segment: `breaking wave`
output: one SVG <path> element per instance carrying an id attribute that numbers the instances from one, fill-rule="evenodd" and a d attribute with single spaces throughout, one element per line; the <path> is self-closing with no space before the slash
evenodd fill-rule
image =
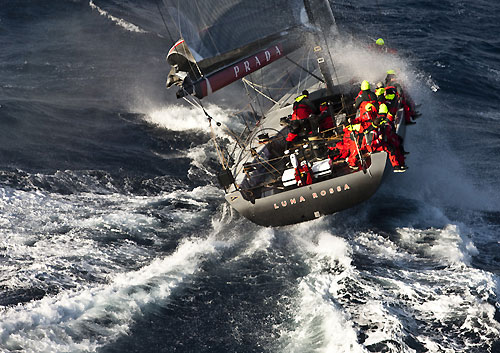
<path id="1" fill-rule="evenodd" d="M 137 271 L 119 274 L 115 274 L 109 284 L 73 291 L 67 291 L 55 296 L 29 303 L 21 307 L 12 307 L 2 314 L 4 318 L 0 324 L 2 346 L 9 350 L 21 350 L 25 352 L 56 352 L 79 351 L 95 351 L 98 347 L 122 334 L 126 333 L 135 316 L 140 315 L 148 304 L 167 300 L 171 293 L 186 282 L 199 268 L 199 264 L 205 257 L 216 253 L 218 244 L 210 238 L 202 240 L 183 240 L 174 253 L 162 259 L 156 259 L 152 263 Z"/>
<path id="2" fill-rule="evenodd" d="M 132 32 L 141 33 L 149 33 L 136 25 L 132 23 L 128 22 L 123 19 L 114 16 L 105 11 L 98 6 L 92 1 L 94 0 L 90 0 L 89 5 L 92 9 L 97 11 L 100 15 L 105 17 L 113 22 L 117 25 L 123 28 L 128 31 Z"/>

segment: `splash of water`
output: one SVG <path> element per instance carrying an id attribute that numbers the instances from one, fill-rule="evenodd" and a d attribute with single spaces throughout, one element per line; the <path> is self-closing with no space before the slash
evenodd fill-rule
<path id="1" fill-rule="evenodd" d="M 136 25 L 126 21 L 123 19 L 114 16 L 110 14 L 96 5 L 94 4 L 93 0 L 89 0 L 89 5 L 92 9 L 97 11 L 100 15 L 106 17 L 117 25 L 123 28 L 128 31 L 132 32 L 141 33 L 149 33 Z"/>

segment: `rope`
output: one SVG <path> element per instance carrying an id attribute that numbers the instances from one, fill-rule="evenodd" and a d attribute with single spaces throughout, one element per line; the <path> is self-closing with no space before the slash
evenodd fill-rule
<path id="1" fill-rule="evenodd" d="M 325 81 L 323 79 L 311 72 L 307 69 L 302 66 L 291 59 L 287 56 L 285 58 L 289 60 L 292 63 L 303 70 L 304 71 L 308 73 L 313 77 L 319 80 L 320 82 L 325 83 Z"/>
<path id="2" fill-rule="evenodd" d="M 256 92 L 260 94 L 264 97 L 268 99 L 270 101 L 276 104 L 278 104 L 278 101 L 276 101 L 261 91 L 257 89 L 257 85 L 253 83 L 245 78 L 243 78 L 242 81 L 247 84 Z M 262 85 L 261 87 L 263 87 Z"/>
<path id="3" fill-rule="evenodd" d="M 303 61 L 307 54 L 306 65 L 307 63 L 307 70 L 310 71 L 309 68 L 310 54 L 310 50 L 305 50 L 300 61 Z M 298 83 L 296 87 L 297 87 L 296 95 L 299 95 L 300 89 L 300 87 L 302 83 L 302 78 L 303 70 L 301 70 L 300 73 Z M 304 81 L 306 80 L 305 78 Z"/>
<path id="4" fill-rule="evenodd" d="M 186 99 L 185 100 L 193 106 L 197 107 L 202 109 L 209 122 L 211 133 L 211 138 L 214 142 L 215 147 L 221 164 L 224 169 L 229 168 L 229 160 L 224 159 L 224 154 L 221 147 L 219 145 L 216 140 L 216 135 L 211 122 L 214 120 L 217 126 L 222 126 L 224 131 L 233 138 L 237 145 L 239 145 L 242 150 L 246 150 L 245 144 L 231 129 L 224 124 L 218 121 L 211 117 L 203 106 L 200 100 L 198 103 L 198 106 Z"/>
<path id="5" fill-rule="evenodd" d="M 217 152 L 217 154 L 219 158 L 220 164 L 222 165 L 223 169 L 227 169 L 229 166 L 229 162 L 226 162 L 223 153 L 219 147 L 216 140 L 216 136 L 213 128 L 211 123 L 212 119 L 212 118 L 206 111 L 202 106 L 203 110 L 208 119 L 210 129 L 213 142 Z"/>
<path id="6" fill-rule="evenodd" d="M 184 97 L 182 97 L 184 100 L 192 106 L 196 108 L 203 108 L 199 105 L 194 104 L 196 103 L 190 101 L 188 98 Z"/>

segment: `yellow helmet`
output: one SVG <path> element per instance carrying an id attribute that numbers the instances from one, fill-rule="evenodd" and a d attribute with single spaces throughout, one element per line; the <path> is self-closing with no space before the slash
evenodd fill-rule
<path id="1" fill-rule="evenodd" d="M 379 110 L 379 114 L 387 114 L 389 112 L 388 108 L 386 104 L 382 103 L 381 105 L 380 103 Z"/>
<path id="2" fill-rule="evenodd" d="M 391 75 L 395 75 L 396 74 L 395 70 L 391 69 L 392 70 L 388 70 L 387 73 L 387 74 Z"/>
<path id="3" fill-rule="evenodd" d="M 378 38 L 375 43 L 380 46 L 383 46 L 385 43 L 383 39 L 382 38 Z"/>
<path id="4" fill-rule="evenodd" d="M 370 83 L 366 80 L 364 80 L 361 84 L 360 88 L 362 89 L 360 90 L 369 90 L 370 88 Z"/>

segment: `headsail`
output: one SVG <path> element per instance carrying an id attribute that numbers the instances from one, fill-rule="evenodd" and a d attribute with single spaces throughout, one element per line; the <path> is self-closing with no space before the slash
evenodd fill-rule
<path id="1" fill-rule="evenodd" d="M 255 0 L 251 1 L 237 0 L 186 1 L 164 0 L 170 20 L 176 23 L 178 33 L 184 42 L 171 49 L 167 58 L 172 67 L 167 85 L 176 84 L 183 85 L 177 96 L 192 94 L 200 98 L 241 78 L 286 55 L 300 46 L 302 41 L 297 29 L 303 26 L 306 18 L 303 0 Z"/>

